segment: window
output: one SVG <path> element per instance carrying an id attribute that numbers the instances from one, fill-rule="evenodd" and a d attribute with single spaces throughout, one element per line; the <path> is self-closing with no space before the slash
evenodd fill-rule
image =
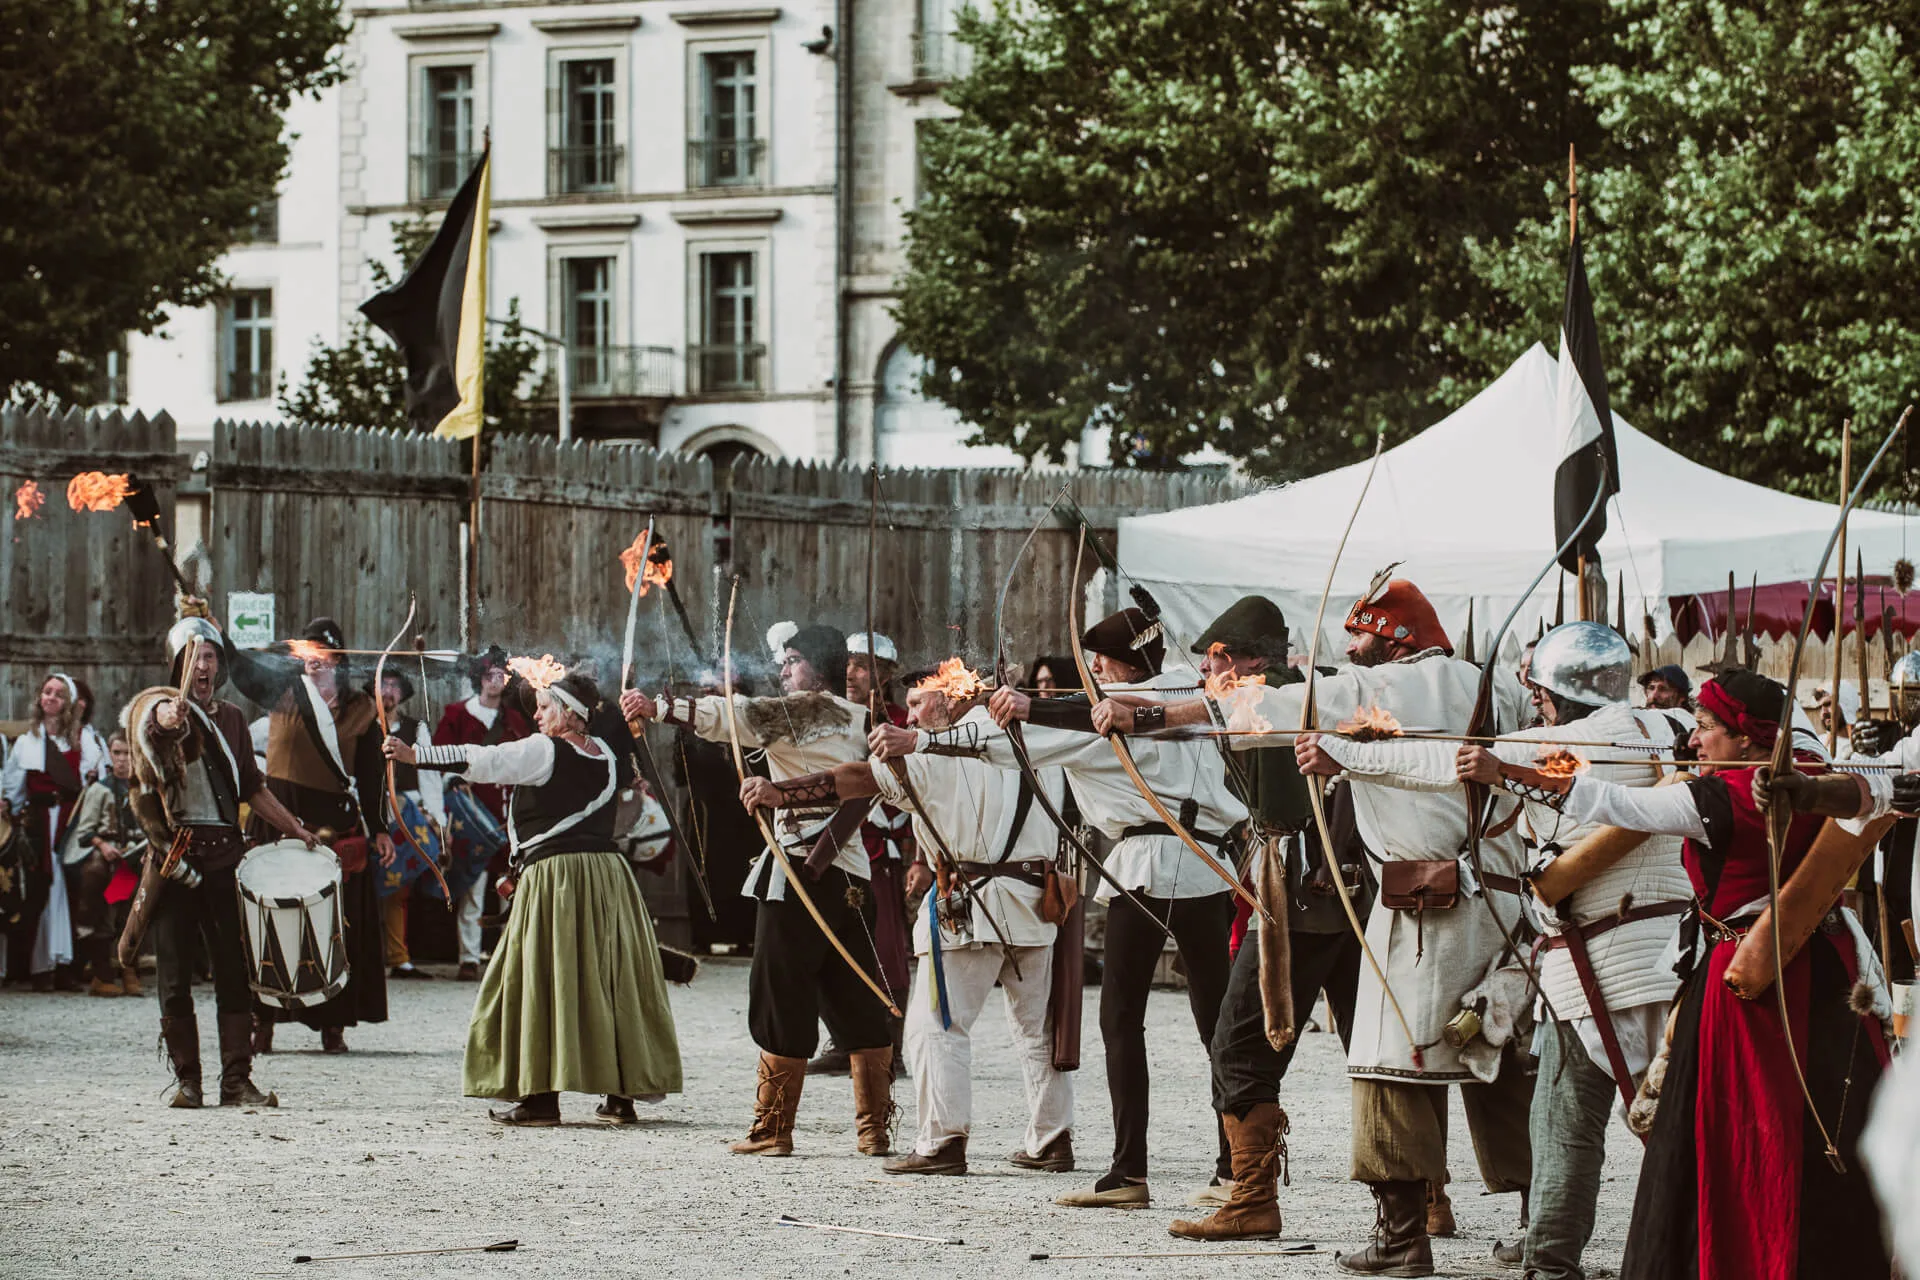
<path id="1" fill-rule="evenodd" d="M 278 201 L 275 197 L 253 207 L 251 211 L 252 218 L 246 234 L 246 243 L 259 244 L 274 244 L 279 242 L 278 211 Z"/>
<path id="2" fill-rule="evenodd" d="M 557 141 L 550 157 L 550 190 L 557 195 L 620 190 L 622 150 L 616 143 L 618 106 L 615 60 L 608 58 L 573 59 L 557 63 L 557 120 L 553 135 Z"/>
<path id="3" fill-rule="evenodd" d="M 470 65 L 428 65 L 421 68 L 419 148 L 414 157 L 412 192 L 415 200 L 448 199 L 462 184 L 477 157 L 473 149 L 474 125 L 474 67 Z"/>
<path id="4" fill-rule="evenodd" d="M 959 59 L 960 46 L 954 34 L 957 13 L 962 6 L 962 0 L 919 0 L 914 45 L 914 75 L 916 79 L 937 82 L 953 79 L 960 72 Z"/>
<path id="5" fill-rule="evenodd" d="M 758 185 L 762 180 L 764 142 L 758 135 L 756 56 L 752 50 L 706 53 L 701 56 L 701 135 L 691 143 L 689 168 L 694 186 Z"/>
<path id="6" fill-rule="evenodd" d="M 761 389 L 765 346 L 758 340 L 756 272 L 756 254 L 750 251 L 700 254 L 700 343 L 695 349 L 695 367 L 700 390 L 707 392 L 751 391 Z"/>
<path id="7" fill-rule="evenodd" d="M 606 389 L 613 381 L 614 299 L 614 260 L 609 257 L 575 257 L 562 260 L 564 334 L 572 363 L 570 370 L 572 385 L 584 395 Z"/>
<path id="8" fill-rule="evenodd" d="M 218 377 L 217 398 L 223 401 L 264 400 L 272 393 L 272 295 L 270 290 L 244 290 L 232 293 L 222 303 L 219 313 L 220 368 Z"/>

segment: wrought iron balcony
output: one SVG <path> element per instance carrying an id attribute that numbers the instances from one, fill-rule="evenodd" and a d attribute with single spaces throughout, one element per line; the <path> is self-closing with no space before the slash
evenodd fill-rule
<path id="1" fill-rule="evenodd" d="M 765 389 L 766 344 L 697 345 L 688 347 L 689 391 L 705 393 L 751 392 Z"/>
<path id="2" fill-rule="evenodd" d="M 577 194 L 621 191 L 625 189 L 625 156 L 623 146 L 609 145 L 549 148 L 548 190 L 552 194 Z"/>
<path id="3" fill-rule="evenodd" d="M 673 395 L 674 353 L 672 348 L 660 346 L 600 346 L 567 349 L 571 394 L 576 398 L 665 398 Z M 548 360 L 550 374 L 557 373 L 551 366 L 560 356 L 550 348 Z M 550 377 L 549 389 L 556 385 Z"/>
<path id="4" fill-rule="evenodd" d="M 456 193 L 478 159 L 479 154 L 467 151 L 451 151 L 434 150 L 411 155 L 409 192 L 411 201 L 448 200 Z"/>
<path id="5" fill-rule="evenodd" d="M 760 139 L 690 139 L 688 146 L 688 165 L 689 185 L 695 187 L 764 186 L 766 142 Z"/>

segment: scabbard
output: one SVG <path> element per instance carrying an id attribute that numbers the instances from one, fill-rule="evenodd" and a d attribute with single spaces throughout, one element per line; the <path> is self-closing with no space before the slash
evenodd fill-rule
<path id="1" fill-rule="evenodd" d="M 803 865 L 810 879 L 818 880 L 833 863 L 848 841 L 857 838 L 861 827 L 876 801 L 872 796 L 841 803 L 818 836 Z"/>
<path id="2" fill-rule="evenodd" d="M 150 848 L 142 866 L 141 876 L 117 945 L 117 963 L 123 969 L 135 968 L 138 954 L 161 894 L 166 891 L 167 882 L 161 869 L 164 855 Z"/>
<path id="3" fill-rule="evenodd" d="M 1258 977 L 1267 1041 L 1277 1051 L 1283 1051 L 1297 1036 L 1297 1022 L 1291 987 L 1290 907 L 1285 864 L 1285 837 L 1264 837 L 1255 862 L 1253 888 L 1271 919 L 1258 924 Z"/>
<path id="4" fill-rule="evenodd" d="M 1081 893 L 1056 929 L 1049 1001 L 1049 1019 L 1052 1035 L 1052 1066 L 1059 1071 L 1074 1071 L 1080 1066 L 1083 1011 L 1085 908 L 1086 895 Z"/>
<path id="5" fill-rule="evenodd" d="M 1855 836 L 1830 818 L 1823 823 L 1805 857 L 1781 887 L 1778 896 L 1780 968 L 1791 963 L 1840 898 L 1841 893 L 1895 819 L 1890 815 L 1870 821 L 1863 832 Z M 1753 1000 L 1765 993 L 1775 982 L 1773 908 L 1768 906 L 1742 938 L 1723 974 L 1724 984 L 1742 999 Z"/>

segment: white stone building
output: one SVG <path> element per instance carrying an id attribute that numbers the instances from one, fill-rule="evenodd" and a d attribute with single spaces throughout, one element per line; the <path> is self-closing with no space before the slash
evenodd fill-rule
<path id="1" fill-rule="evenodd" d="M 236 247 L 223 263 L 234 292 L 217 306 L 173 315 L 161 334 L 129 342 L 125 401 L 176 417 L 184 449 L 206 439 L 216 418 L 272 418 L 275 387 L 301 377 L 312 341 L 338 342 L 375 286 L 367 260 L 394 261 L 392 227 L 399 220 L 436 217 L 490 136 L 493 158 L 489 315 L 502 317 L 514 300 L 526 325 L 565 342 L 576 436 L 637 438 L 667 448 L 907 465 L 1019 465 L 1010 450 L 966 448 L 966 427 L 918 392 L 917 358 L 897 342 L 890 311 L 903 261 L 904 214 L 918 195 L 920 130 L 947 111 L 938 94 L 965 56 L 950 36 L 957 0 L 803 0 L 768 6 L 717 0 L 412 0 L 353 9 L 345 83 L 289 114 L 294 151 L 278 205 L 278 237 Z"/>

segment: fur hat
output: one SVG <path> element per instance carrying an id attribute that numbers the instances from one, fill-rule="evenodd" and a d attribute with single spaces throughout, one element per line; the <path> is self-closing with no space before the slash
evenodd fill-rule
<path id="1" fill-rule="evenodd" d="M 1139 607 L 1128 607 L 1089 627 L 1081 638 L 1081 646 L 1090 651 L 1136 667 L 1144 667 L 1150 674 L 1159 674 L 1165 655 L 1164 627 Z"/>

